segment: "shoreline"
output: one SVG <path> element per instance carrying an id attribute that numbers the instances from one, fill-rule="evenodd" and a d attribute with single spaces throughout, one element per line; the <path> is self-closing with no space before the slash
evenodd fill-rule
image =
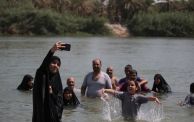
<path id="1" fill-rule="evenodd" d="M 120 24 L 115 24 L 105 23 L 105 25 L 112 33 L 114 35 L 118 37 L 129 37 L 130 35 L 128 30 L 127 27 L 123 26 Z"/>

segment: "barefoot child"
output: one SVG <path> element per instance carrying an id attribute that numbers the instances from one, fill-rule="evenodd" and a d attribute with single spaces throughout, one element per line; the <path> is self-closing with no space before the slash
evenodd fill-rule
<path id="1" fill-rule="evenodd" d="M 103 91 L 104 93 L 108 93 L 112 94 L 116 97 L 121 100 L 122 106 L 122 116 L 123 116 L 125 120 L 132 120 L 136 119 L 138 111 L 140 108 L 141 104 L 145 103 L 149 101 L 154 101 L 158 103 L 160 103 L 160 102 L 157 97 L 152 97 L 142 96 L 135 93 L 138 91 L 138 86 L 137 82 L 130 80 L 126 81 L 128 82 L 128 88 L 127 86 L 128 91 L 126 92 L 120 92 L 110 89 L 104 89 Z"/>

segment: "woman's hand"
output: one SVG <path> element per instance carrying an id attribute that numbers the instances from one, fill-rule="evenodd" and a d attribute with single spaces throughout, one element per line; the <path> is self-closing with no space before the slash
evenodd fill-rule
<path id="1" fill-rule="evenodd" d="M 60 49 L 66 47 L 62 45 L 66 44 L 61 42 L 61 41 L 59 41 L 55 43 L 51 49 L 51 53 L 52 51 L 53 53 L 58 50 L 62 50 Z"/>

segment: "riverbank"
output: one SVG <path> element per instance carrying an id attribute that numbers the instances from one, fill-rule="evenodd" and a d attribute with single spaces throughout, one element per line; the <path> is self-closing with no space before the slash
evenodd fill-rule
<path id="1" fill-rule="evenodd" d="M 128 37 L 130 35 L 128 30 L 127 27 L 123 26 L 120 24 L 115 24 L 105 23 L 105 25 L 112 33 L 114 35 L 118 37 Z"/>

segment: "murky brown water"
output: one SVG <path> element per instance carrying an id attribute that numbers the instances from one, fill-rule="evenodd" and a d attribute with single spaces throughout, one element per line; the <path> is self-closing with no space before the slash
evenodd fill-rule
<path id="1" fill-rule="evenodd" d="M 82 38 L 60 37 L 8 37 L 0 37 L 0 59 L 1 63 L 0 68 L 0 122 L 31 122 L 32 114 L 32 95 L 30 92 L 26 93 L 20 92 L 16 90 L 17 86 L 21 82 L 23 75 L 28 73 L 34 75 L 36 70 L 39 66 L 48 51 L 56 41 L 60 40 L 72 44 L 72 50 L 69 52 L 57 52 L 56 55 L 60 56 L 62 61 L 61 74 L 64 87 L 66 86 L 66 78 L 70 76 L 74 76 L 77 82 L 77 86 L 80 87 L 84 78 L 85 74 L 92 70 L 91 63 L 92 59 L 98 57 L 102 59 L 103 67 L 103 71 L 107 66 L 112 65 L 115 69 L 115 73 L 119 79 L 120 78 L 124 77 L 123 67 L 127 64 L 132 64 L 134 68 L 138 71 L 139 76 L 142 76 L 149 81 L 148 85 L 151 89 L 153 81 L 153 77 L 155 73 L 161 73 L 166 78 L 172 89 L 173 93 L 167 96 L 163 96 L 160 98 L 163 104 L 163 109 L 165 117 L 160 122 L 194 122 L 194 108 L 181 107 L 177 106 L 178 101 L 183 100 L 189 91 L 189 86 L 191 82 L 194 82 L 194 39 L 174 38 L 118 38 L 94 37 Z M 62 122 L 97 122 L 102 121 L 101 102 L 100 100 L 91 100 L 79 98 L 83 105 L 73 110 L 64 110 Z M 122 119 L 116 119 L 112 121 L 118 122 L 123 121 Z"/>

